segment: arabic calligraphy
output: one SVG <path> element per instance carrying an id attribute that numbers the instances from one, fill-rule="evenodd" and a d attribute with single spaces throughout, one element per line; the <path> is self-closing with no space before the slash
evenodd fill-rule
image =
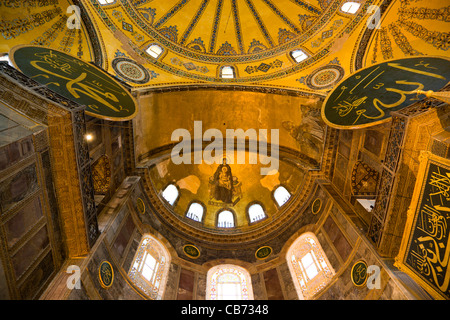
<path id="1" fill-rule="evenodd" d="M 368 268 L 367 264 L 363 261 L 357 261 L 352 268 L 351 273 L 351 279 L 355 286 L 362 286 L 366 283 L 367 277 L 367 268 Z"/>
<path id="2" fill-rule="evenodd" d="M 433 57 L 413 57 L 386 62 L 363 69 L 343 80 L 327 98 L 322 109 L 322 116 L 327 124 L 336 127 L 352 127 L 373 125 L 390 117 L 390 112 L 399 110 L 410 105 L 418 100 L 417 90 L 439 90 L 447 84 L 450 77 L 450 61 L 446 59 Z"/>
<path id="3" fill-rule="evenodd" d="M 103 261 L 99 267 L 99 280 L 102 287 L 107 288 L 111 286 L 113 282 L 114 278 L 114 274 L 112 266 L 108 261 Z"/>
<path id="4" fill-rule="evenodd" d="M 117 82 L 105 72 L 79 59 L 53 49 L 30 46 L 21 46 L 12 50 L 13 62 L 23 73 L 41 84 L 45 85 L 53 91 L 60 94 L 65 97 L 82 105 L 86 105 L 86 112 L 94 116 L 111 120 L 124 120 L 131 119 L 136 113 L 136 105 L 131 95 Z"/>
<path id="5" fill-rule="evenodd" d="M 450 169 L 442 167 L 435 163 L 430 163 L 427 176 L 423 190 L 422 197 L 412 235 L 410 249 L 406 257 L 406 263 L 420 274 L 422 278 L 439 290 L 450 299 L 450 270 L 449 266 L 450 250 L 450 241 L 448 220 L 450 219 L 450 199 L 449 195 L 450 189 Z"/>

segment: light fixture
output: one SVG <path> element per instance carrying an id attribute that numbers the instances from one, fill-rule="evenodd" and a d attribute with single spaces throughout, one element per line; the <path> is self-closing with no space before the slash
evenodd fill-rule
<path id="1" fill-rule="evenodd" d="M 89 133 L 85 135 L 85 138 L 87 142 L 91 142 L 94 138 L 92 134 Z"/>

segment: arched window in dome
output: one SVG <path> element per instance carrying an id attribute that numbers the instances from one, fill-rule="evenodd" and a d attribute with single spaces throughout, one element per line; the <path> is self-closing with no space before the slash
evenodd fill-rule
<path id="1" fill-rule="evenodd" d="M 248 208 L 248 215 L 250 223 L 253 223 L 262 220 L 266 218 L 266 214 L 262 206 L 258 203 L 252 203 Z"/>
<path id="2" fill-rule="evenodd" d="M 116 0 L 98 0 L 99 4 L 102 5 L 107 5 L 115 3 Z"/>
<path id="3" fill-rule="evenodd" d="M 290 52 L 291 57 L 298 63 L 308 58 L 308 56 L 304 51 L 300 49 L 297 49 Z"/>
<path id="4" fill-rule="evenodd" d="M 168 276 L 170 263 L 170 256 L 166 248 L 156 239 L 150 235 L 144 235 L 137 250 L 133 261 L 134 261 L 128 273 L 129 278 L 133 281 L 135 285 L 143 291 L 150 299 L 157 300 L 162 299 L 164 292 Z"/>
<path id="5" fill-rule="evenodd" d="M 235 221 L 233 212 L 232 212 L 228 210 L 223 210 L 218 213 L 217 223 L 217 227 L 224 228 L 231 228 L 235 226 Z"/>
<path id="6" fill-rule="evenodd" d="M 211 268 L 207 274 L 207 287 L 206 300 L 254 300 L 250 274 L 246 269 L 232 264 L 226 264 L 224 265 L 219 265 Z"/>
<path id="7" fill-rule="evenodd" d="M 192 202 L 189 206 L 189 207 L 186 213 L 186 217 L 187 217 L 195 221 L 200 222 L 202 221 L 204 210 L 204 208 L 202 204 L 198 202 Z"/>
<path id="8" fill-rule="evenodd" d="M 351 14 L 355 14 L 357 12 L 361 5 L 360 3 L 351 1 L 347 1 L 349 2 L 346 2 L 342 5 L 340 10 L 345 13 Z"/>
<path id="9" fill-rule="evenodd" d="M 173 184 L 169 184 L 163 191 L 162 193 L 162 197 L 171 205 L 173 206 L 178 198 L 179 196 L 179 191 L 177 187 Z"/>
<path id="10" fill-rule="evenodd" d="M 221 78 L 227 79 L 231 79 L 236 77 L 235 70 L 233 66 L 224 66 L 220 68 L 220 74 Z"/>
<path id="11" fill-rule="evenodd" d="M 298 295 L 300 299 L 310 299 L 324 288 L 331 280 L 334 275 L 334 271 L 321 247 L 319 242 L 314 234 L 309 232 L 303 234 L 292 244 L 287 253 L 286 258 Z"/>
<path id="12" fill-rule="evenodd" d="M 148 46 L 146 50 L 145 50 L 147 54 L 148 54 L 152 57 L 156 59 L 162 54 L 164 50 L 163 49 L 160 45 L 156 44 L 152 44 Z"/>
<path id="13" fill-rule="evenodd" d="M 279 207 L 283 206 L 286 202 L 290 199 L 291 195 L 288 190 L 284 187 L 282 186 L 278 186 L 273 193 L 274 198 Z"/>

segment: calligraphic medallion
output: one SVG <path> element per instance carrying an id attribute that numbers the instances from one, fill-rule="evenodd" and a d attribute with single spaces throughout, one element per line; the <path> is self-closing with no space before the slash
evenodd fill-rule
<path id="1" fill-rule="evenodd" d="M 260 247 L 255 253 L 255 257 L 259 260 L 262 260 L 267 258 L 273 251 L 271 247 L 269 246 L 262 246 L 264 247 Z"/>
<path id="2" fill-rule="evenodd" d="M 145 213 L 145 205 L 144 201 L 140 198 L 138 198 L 136 202 L 137 208 L 140 213 L 143 214 Z"/>
<path id="3" fill-rule="evenodd" d="M 322 200 L 319 198 L 318 198 L 314 200 L 311 206 L 311 211 L 314 215 L 318 214 L 322 207 Z"/>
<path id="4" fill-rule="evenodd" d="M 114 273 L 113 268 L 110 262 L 106 261 L 102 261 L 102 262 L 99 267 L 98 271 L 99 281 L 102 287 L 106 289 L 112 286 L 114 279 Z"/>
<path id="5" fill-rule="evenodd" d="M 450 160 L 436 156 L 427 151 L 422 151 L 419 157 L 420 163 L 415 187 L 408 213 L 400 249 L 394 265 L 402 271 L 406 273 L 418 283 L 436 299 L 445 299 L 450 300 L 450 270 L 449 266 L 450 252 Z"/>
<path id="6" fill-rule="evenodd" d="M 343 129 L 361 128 L 375 125 L 387 121 L 391 118 L 390 112 L 397 111 L 409 106 L 426 97 L 418 95 L 416 90 L 428 91 L 429 90 L 438 91 L 449 83 L 450 75 L 450 59 L 443 57 L 417 56 L 400 59 L 390 60 L 364 68 L 345 78 L 335 86 L 334 90 L 328 95 L 322 106 L 322 117 L 325 123 L 332 127 Z"/>
<path id="7" fill-rule="evenodd" d="M 355 286 L 360 287 L 365 285 L 367 280 L 367 269 L 368 267 L 365 261 L 361 260 L 356 262 L 353 266 L 351 270 L 351 278 L 352 282 Z"/>
<path id="8" fill-rule="evenodd" d="M 186 245 L 183 248 L 184 253 L 189 257 L 193 259 L 196 259 L 200 257 L 200 253 L 199 249 L 195 246 L 190 244 Z"/>
<path id="9" fill-rule="evenodd" d="M 86 105 L 85 113 L 95 117 L 113 121 L 123 121 L 133 119 L 137 112 L 137 105 L 135 100 L 125 88 L 111 76 L 99 67 L 57 50 L 38 46 L 27 46 L 22 45 L 11 48 L 9 55 L 11 61 L 15 67 L 27 76 L 56 93 L 81 105 Z"/>

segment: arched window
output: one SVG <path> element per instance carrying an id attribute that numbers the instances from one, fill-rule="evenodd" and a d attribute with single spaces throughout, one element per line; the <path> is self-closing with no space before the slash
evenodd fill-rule
<path id="1" fill-rule="evenodd" d="M 286 203 L 290 198 L 291 196 L 289 192 L 285 187 L 281 186 L 280 186 L 276 188 L 273 194 L 274 198 L 278 205 L 280 207 Z"/>
<path id="2" fill-rule="evenodd" d="M 234 217 L 233 213 L 231 211 L 227 210 L 224 210 L 219 212 L 217 222 L 217 227 L 224 228 L 231 228 L 235 226 Z"/>
<path id="3" fill-rule="evenodd" d="M 163 53 L 163 48 L 157 44 L 152 44 L 147 47 L 146 52 L 151 56 L 156 59 Z"/>
<path id="4" fill-rule="evenodd" d="M 190 205 L 187 212 L 186 213 L 186 217 L 187 217 L 195 221 L 201 222 L 202 220 L 203 215 L 204 211 L 204 207 L 199 203 L 198 202 L 194 202 L 190 204 Z"/>
<path id="5" fill-rule="evenodd" d="M 298 49 L 290 52 L 291 57 L 298 63 L 308 58 L 308 55 L 302 50 Z"/>
<path id="6" fill-rule="evenodd" d="M 100 5 L 105 5 L 112 4 L 117 0 L 98 0 L 98 1 Z"/>
<path id="7" fill-rule="evenodd" d="M 220 70 L 220 74 L 221 78 L 230 79 L 235 78 L 235 72 L 234 67 L 230 66 L 222 66 Z"/>
<path id="8" fill-rule="evenodd" d="M 357 12 L 360 7 L 360 3 L 349 1 L 350 2 L 345 2 L 341 7 L 341 11 L 345 13 L 354 14 Z"/>
<path id="9" fill-rule="evenodd" d="M 286 259 L 299 297 L 301 299 L 310 299 L 327 285 L 334 275 L 334 271 L 321 247 L 319 242 L 313 233 L 308 232 L 303 234 L 292 244 L 287 253 Z"/>
<path id="10" fill-rule="evenodd" d="M 133 281 L 135 285 L 139 288 L 150 298 L 154 300 L 158 300 L 162 299 L 168 275 L 170 263 L 170 256 L 166 248 L 156 239 L 149 235 L 144 235 L 134 257 L 133 263 L 128 273 L 129 278 Z"/>
<path id="11" fill-rule="evenodd" d="M 250 222 L 251 223 L 261 220 L 267 217 L 266 216 L 266 215 L 263 208 L 260 204 L 256 203 L 252 204 L 248 207 L 248 214 Z"/>
<path id="12" fill-rule="evenodd" d="M 173 184 L 169 184 L 164 190 L 162 193 L 162 197 L 171 205 L 173 206 L 179 196 L 179 192 L 177 187 Z"/>
<path id="13" fill-rule="evenodd" d="M 226 264 L 216 266 L 210 269 L 207 274 L 207 289 L 206 300 L 253 300 L 253 294 L 250 274 L 244 268 L 234 265 Z"/>

